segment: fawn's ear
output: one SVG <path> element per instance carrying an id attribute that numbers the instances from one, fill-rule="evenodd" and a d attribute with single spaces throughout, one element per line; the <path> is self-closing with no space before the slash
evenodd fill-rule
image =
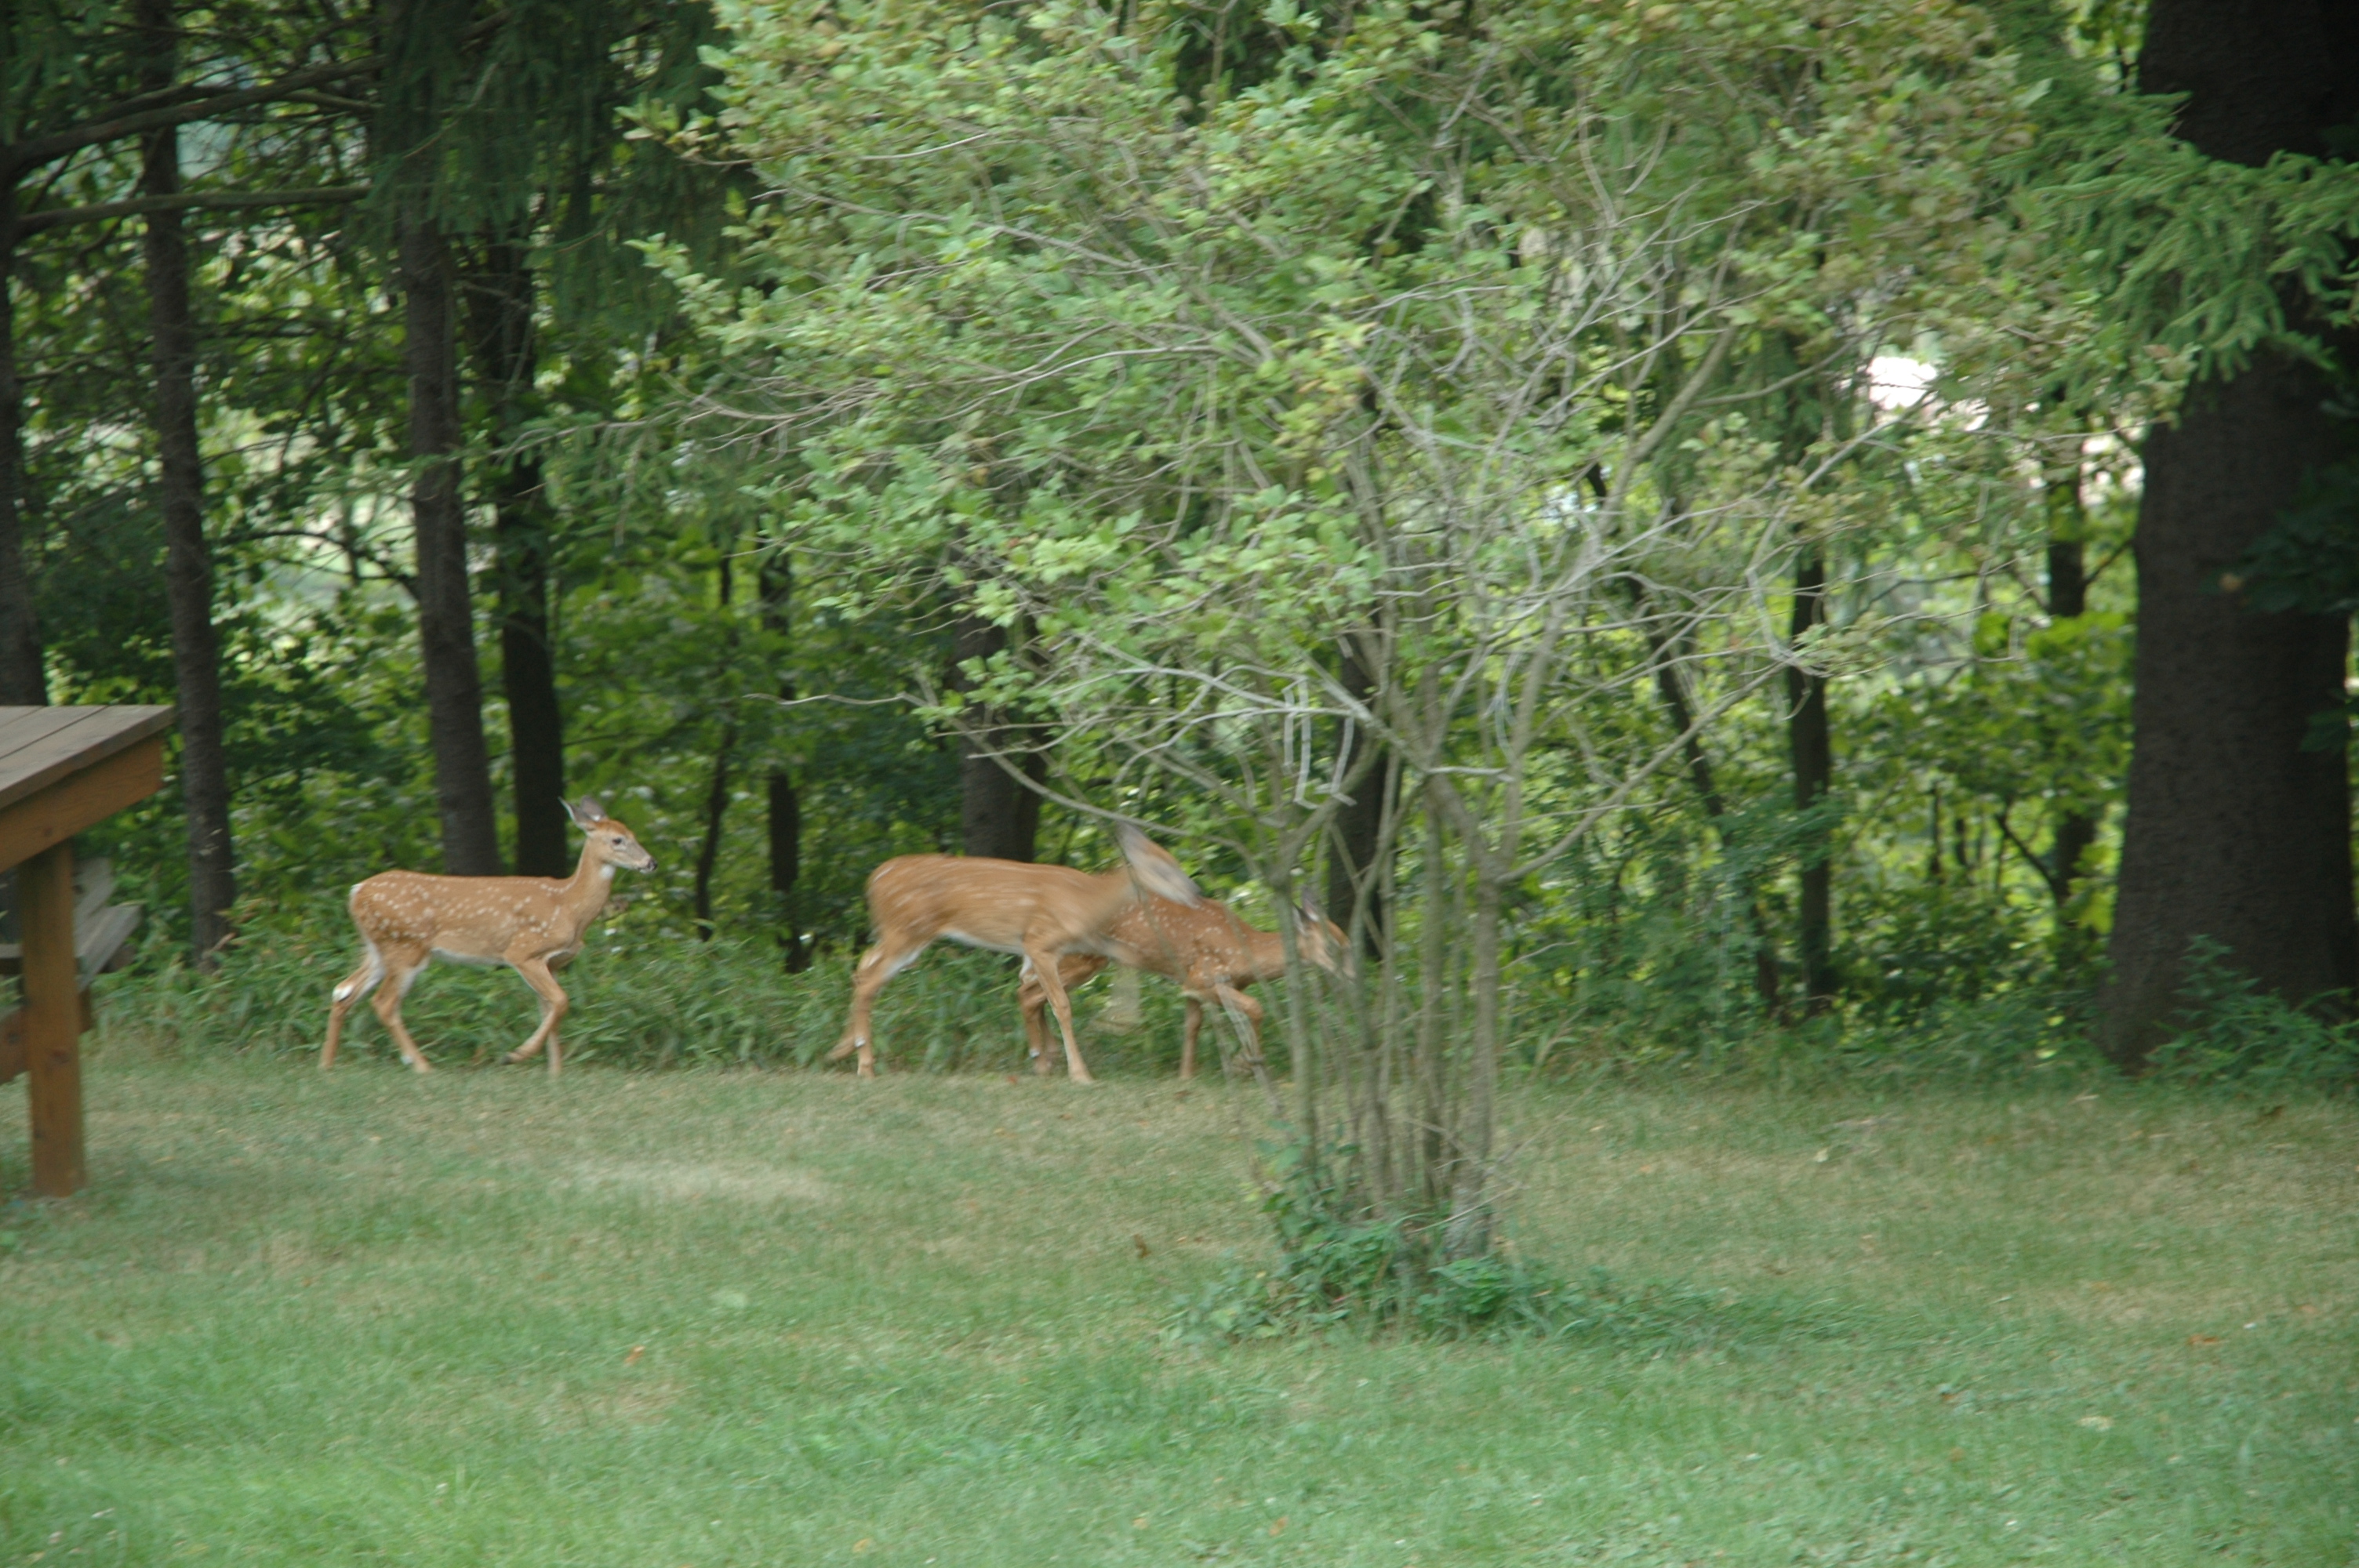
<path id="1" fill-rule="evenodd" d="M 594 797 L 584 796 L 578 804 L 568 804 L 568 810 L 576 825 L 586 830 L 606 817 L 604 808 Z"/>

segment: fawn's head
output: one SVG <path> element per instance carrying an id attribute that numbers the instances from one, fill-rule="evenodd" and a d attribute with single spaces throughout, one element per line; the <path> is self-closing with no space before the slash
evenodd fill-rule
<path id="1" fill-rule="evenodd" d="M 656 866 L 652 856 L 642 847 L 627 827 L 607 816 L 603 806 L 592 797 L 584 797 L 577 804 L 568 802 L 567 808 L 573 821 L 587 834 L 589 855 L 593 861 L 641 871 L 652 871 Z"/>
<path id="2" fill-rule="evenodd" d="M 1347 979 L 1356 977 L 1356 963 L 1348 935 L 1307 898 L 1290 911 L 1298 950 L 1304 961 Z"/>

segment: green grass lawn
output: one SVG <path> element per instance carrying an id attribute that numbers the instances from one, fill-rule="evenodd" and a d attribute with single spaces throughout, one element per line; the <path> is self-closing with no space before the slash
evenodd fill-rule
<path id="1" fill-rule="evenodd" d="M 795 1072 L 450 1069 L 419 1080 L 374 1055 L 324 1075 L 288 1055 L 174 1063 L 118 1047 L 89 1070 L 92 1190 L 79 1200 L 0 1207 L 0 1563 L 773 1564 L 2192 1563 L 2345 1563 L 2359 1538 L 2359 1113 L 2346 1103 L 2287 1107 L 2136 1090 L 1801 1093 L 1723 1087 L 1524 1090 L 1514 1102 L 1516 1245 L 1558 1265 L 1727 1294 L 1734 1327 L 1715 1338 L 1447 1345 L 1332 1339 L 1199 1352 L 1158 1339 L 1169 1299 L 1263 1248 L 1227 1091 L 1139 1076 L 1093 1091 L 998 1076 L 851 1077 Z M 21 1193 L 28 1177 L 22 1084 L 0 1090 L 0 1188 Z"/>

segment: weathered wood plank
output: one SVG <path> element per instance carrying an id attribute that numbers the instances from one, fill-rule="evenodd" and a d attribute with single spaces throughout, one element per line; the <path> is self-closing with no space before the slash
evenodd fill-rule
<path id="1" fill-rule="evenodd" d="M 163 780 L 163 743 L 160 736 L 151 736 L 109 756 L 74 775 L 55 780 L 48 788 L 0 808 L 0 868 L 18 864 L 158 791 Z"/>
<path id="2" fill-rule="evenodd" d="M 71 707 L 0 707 L 0 775 L 5 775 L 6 759 L 81 720 L 86 710 Z"/>
<path id="3" fill-rule="evenodd" d="M 174 709 L 162 706 L 125 706 L 121 707 L 51 708 L 0 708 L 0 807 L 11 806 L 159 734 L 172 722 Z"/>

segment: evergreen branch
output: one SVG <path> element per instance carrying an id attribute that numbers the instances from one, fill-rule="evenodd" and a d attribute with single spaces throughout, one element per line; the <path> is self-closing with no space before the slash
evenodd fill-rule
<path id="1" fill-rule="evenodd" d="M 152 108 L 131 110 L 129 106 L 154 100 L 159 94 L 147 93 L 109 107 L 112 118 L 88 122 L 0 148 L 0 180 L 11 183 L 25 171 L 86 147 L 164 127 L 212 118 L 244 108 L 287 100 L 309 91 L 379 70 L 390 57 L 378 52 L 349 62 L 333 62 L 297 71 L 255 87 L 193 98 Z M 504 11 L 478 22 L 461 33 L 462 43 L 499 30 L 509 19 Z"/>
<path id="2" fill-rule="evenodd" d="M 0 178 L 12 181 L 23 172 L 81 149 L 151 130 L 212 117 L 242 108 L 283 100 L 303 91 L 379 70 L 386 61 L 385 54 L 375 54 L 358 60 L 314 67 L 256 87 L 204 97 L 86 123 L 0 148 Z"/>
<path id="3" fill-rule="evenodd" d="M 147 213 L 191 210 L 232 210 L 340 203 L 365 198 L 371 187 L 361 184 L 258 192 L 190 192 L 34 211 L 22 216 L 16 224 L 20 234 L 58 227 Z"/>

